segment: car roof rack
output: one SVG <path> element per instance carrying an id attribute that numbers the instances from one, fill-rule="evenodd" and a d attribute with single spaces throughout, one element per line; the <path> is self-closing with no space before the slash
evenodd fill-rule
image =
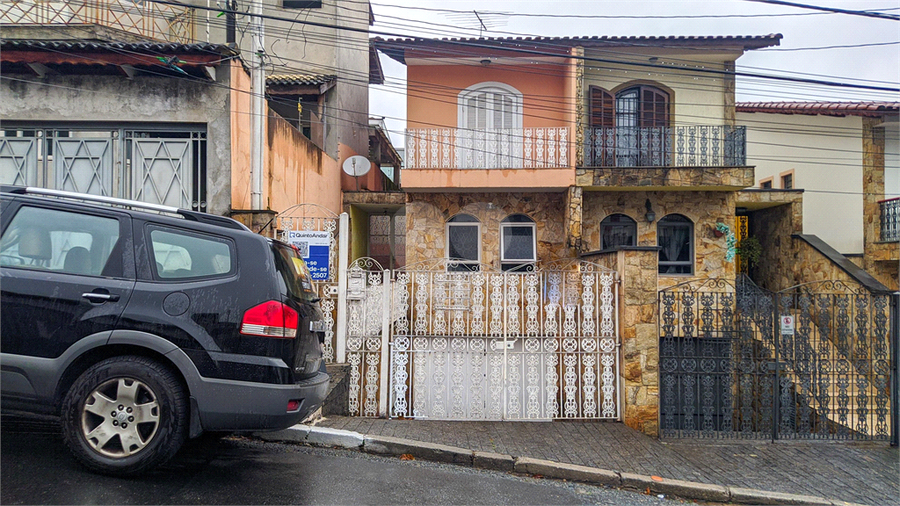
<path id="1" fill-rule="evenodd" d="M 251 231 L 248 227 L 237 221 L 230 218 L 176 207 L 124 199 L 36 187 L 1 185 L 0 192 L 24 195 L 26 194 L 48 196 L 121 206 L 142 210 L 146 210 L 179 215 L 186 219 L 193 221 L 221 226 L 233 229 Z"/>

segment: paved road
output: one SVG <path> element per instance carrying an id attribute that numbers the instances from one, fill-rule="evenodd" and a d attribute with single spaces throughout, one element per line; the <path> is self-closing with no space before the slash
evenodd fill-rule
<path id="1" fill-rule="evenodd" d="M 462 467 L 373 456 L 355 452 L 314 448 L 239 438 L 191 443 L 169 464 L 160 470 L 135 479 L 120 479 L 91 474 L 78 465 L 63 446 L 55 423 L 5 418 L 0 421 L 0 503 L 5 504 L 517 504 L 597 504 L 642 506 L 680 503 L 620 490 L 520 477 Z"/>

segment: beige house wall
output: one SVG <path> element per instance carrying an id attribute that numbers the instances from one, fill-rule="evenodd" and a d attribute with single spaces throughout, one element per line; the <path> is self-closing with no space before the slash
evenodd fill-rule
<path id="1" fill-rule="evenodd" d="M 862 118 L 758 113 L 737 113 L 738 124 L 747 126 L 747 164 L 756 166 L 756 186 L 762 180 L 773 178 L 772 188 L 781 188 L 781 175 L 793 170 L 793 187 L 806 190 L 803 200 L 803 232 L 817 236 L 842 254 L 863 254 L 863 191 L 862 168 L 863 163 Z"/>
<path id="2" fill-rule="evenodd" d="M 614 93 L 631 84 L 647 84 L 656 85 L 670 92 L 671 114 L 672 125 L 726 125 L 729 117 L 726 113 L 726 97 L 728 90 L 726 81 L 717 74 L 699 74 L 691 69 L 682 70 L 683 62 L 690 61 L 692 67 L 701 66 L 694 63 L 700 58 L 705 62 L 701 68 L 722 71 L 741 54 L 719 54 L 675 53 L 662 48 L 648 48 L 644 50 L 629 47 L 628 54 L 618 55 L 606 48 L 602 50 L 585 48 L 585 56 L 589 58 L 628 60 L 641 64 L 655 63 L 667 67 L 659 70 L 649 67 L 593 62 L 589 60 L 585 65 L 584 74 L 585 84 L 584 89 L 585 99 L 589 100 L 588 86 L 598 86 Z M 649 58 L 658 58 L 653 63 Z"/>

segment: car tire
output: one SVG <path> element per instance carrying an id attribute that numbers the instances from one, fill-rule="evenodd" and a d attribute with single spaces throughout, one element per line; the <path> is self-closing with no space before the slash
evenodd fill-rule
<path id="1" fill-rule="evenodd" d="M 63 435 L 67 445 L 78 460 L 91 470 L 105 474 L 132 475 L 162 464 L 174 456 L 182 445 L 186 437 L 189 414 L 185 390 L 175 373 L 160 363 L 149 358 L 136 356 L 119 356 L 101 361 L 87 369 L 73 384 L 66 394 L 62 406 L 62 419 Z"/>

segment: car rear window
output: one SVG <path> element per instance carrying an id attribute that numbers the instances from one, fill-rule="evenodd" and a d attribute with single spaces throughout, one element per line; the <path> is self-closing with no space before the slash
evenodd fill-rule
<path id="1" fill-rule="evenodd" d="M 312 283 L 310 273 L 306 265 L 297 248 L 280 242 L 272 242 L 272 248 L 274 253 L 276 268 L 283 278 L 291 296 L 299 299 L 315 301 L 319 298 Z"/>

